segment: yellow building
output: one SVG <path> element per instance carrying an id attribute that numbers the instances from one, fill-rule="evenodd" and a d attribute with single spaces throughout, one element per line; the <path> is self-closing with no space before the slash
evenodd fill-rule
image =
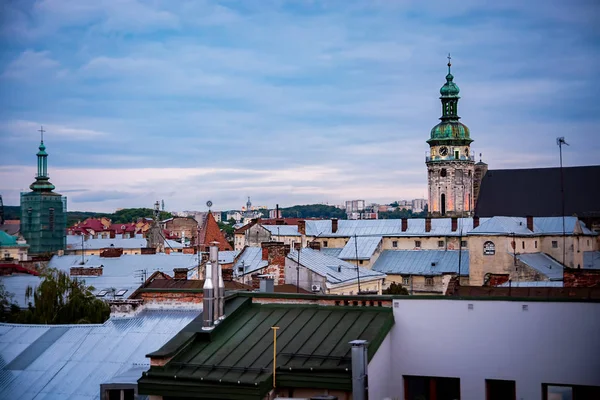
<path id="1" fill-rule="evenodd" d="M 7 262 L 26 261 L 28 257 L 28 251 L 29 245 L 26 244 L 25 240 L 21 237 L 18 238 L 10 235 L 3 231 L 0 231 L 0 260 L 3 262 Z"/>

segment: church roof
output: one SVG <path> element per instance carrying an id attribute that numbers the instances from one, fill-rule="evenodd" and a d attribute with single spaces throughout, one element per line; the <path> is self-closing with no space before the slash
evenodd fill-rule
<path id="1" fill-rule="evenodd" d="M 475 214 L 482 217 L 500 216 L 561 216 L 562 212 L 561 199 L 560 168 L 535 168 L 527 169 L 488 170 L 482 181 L 480 192 L 476 205 Z M 600 184 L 600 165 L 592 166 L 568 167 L 563 168 L 564 180 L 565 215 L 569 216 L 575 214 L 579 217 L 589 217 L 600 216 Z"/>
<path id="2" fill-rule="evenodd" d="M 209 212 L 202 225 L 200 229 L 198 241 L 201 246 L 209 246 L 211 242 L 219 242 L 219 251 L 229 251 L 233 250 L 233 249 L 222 233 L 214 217 L 211 212 Z"/>

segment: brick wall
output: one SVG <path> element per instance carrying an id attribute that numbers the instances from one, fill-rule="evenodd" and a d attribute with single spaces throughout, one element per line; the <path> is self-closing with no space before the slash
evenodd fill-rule
<path id="1" fill-rule="evenodd" d="M 70 270 L 70 275 L 73 276 L 102 276 L 103 272 L 103 268 L 101 267 L 71 267 Z"/>
<path id="2" fill-rule="evenodd" d="M 117 258 L 123 255 L 123 248 L 106 248 L 101 250 L 99 256 L 103 258 Z"/>
<path id="3" fill-rule="evenodd" d="M 486 274 L 487 278 L 487 283 L 484 277 L 484 280 L 485 286 L 498 286 L 506 282 L 508 282 L 510 275 L 508 274 L 493 274 L 489 273 L 491 274 Z"/>
<path id="4" fill-rule="evenodd" d="M 265 269 L 265 273 L 274 276 L 276 286 L 279 285 L 285 284 L 285 262 L 287 254 L 290 252 L 290 246 L 285 244 L 282 242 L 265 242 L 261 244 L 262 250 L 262 259 L 267 261 L 268 265 Z"/>
<path id="5" fill-rule="evenodd" d="M 189 292 L 168 292 L 141 292 L 141 298 L 145 303 L 149 302 L 154 303 L 202 303 L 203 299 L 203 292 L 199 291 Z"/>
<path id="6" fill-rule="evenodd" d="M 563 272 L 563 283 L 564 287 L 600 287 L 600 270 L 590 269 L 577 269 L 565 268 Z"/>

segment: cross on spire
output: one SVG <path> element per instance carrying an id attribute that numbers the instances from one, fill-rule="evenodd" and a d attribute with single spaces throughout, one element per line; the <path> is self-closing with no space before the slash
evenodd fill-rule
<path id="1" fill-rule="evenodd" d="M 41 142 L 43 142 L 43 135 L 45 131 L 43 128 L 43 126 L 41 126 L 40 130 L 38 130 L 41 134 Z"/>
<path id="2" fill-rule="evenodd" d="M 449 52 L 447 57 L 448 59 L 448 65 L 447 63 L 448 68 L 448 72 L 450 73 L 451 61 L 451 55 Z"/>

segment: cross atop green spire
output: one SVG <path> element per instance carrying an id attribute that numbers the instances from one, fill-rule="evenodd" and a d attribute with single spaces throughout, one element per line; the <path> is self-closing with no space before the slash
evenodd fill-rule
<path id="1" fill-rule="evenodd" d="M 41 141 L 39 146 L 39 150 L 37 154 L 37 170 L 36 181 L 29 188 L 35 191 L 51 191 L 55 189 L 55 186 L 49 182 L 49 179 L 47 171 L 47 161 L 48 153 L 46 152 L 46 148 L 43 141 L 43 135 L 45 131 L 42 126 L 39 131 L 41 134 Z"/>

